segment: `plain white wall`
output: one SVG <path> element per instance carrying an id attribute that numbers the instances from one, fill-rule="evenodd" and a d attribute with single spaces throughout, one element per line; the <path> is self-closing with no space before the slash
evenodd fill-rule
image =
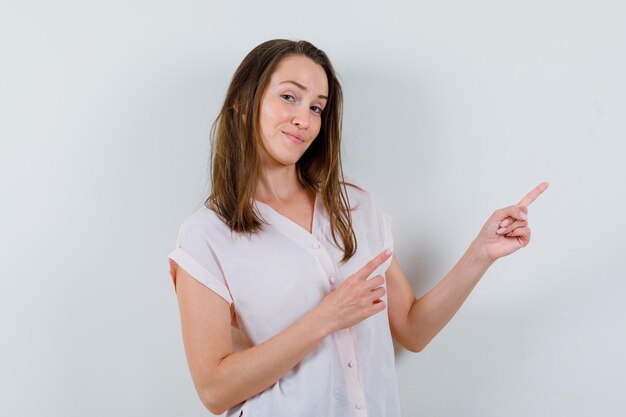
<path id="1" fill-rule="evenodd" d="M 328 53 L 340 75 L 345 92 L 344 171 L 369 187 L 393 218 L 397 257 L 419 297 L 445 277 L 494 210 L 513 204 L 543 180 L 552 186 L 530 207 L 531 245 L 493 265 L 448 326 L 419 355 L 398 350 L 397 363 L 403 416 L 622 416 L 626 411 L 621 397 L 626 381 L 624 221 L 626 78 L 626 7 L 622 1 L 579 2 L 534 0 L 522 3 L 491 1 L 347 2 L 227 2 L 89 1 L 5 1 L 0 4 L 0 238 L 4 278 L 0 299 L 2 338 L 0 345 L 0 416 L 208 416 L 194 391 L 183 350 L 178 308 L 165 257 L 173 248 L 181 220 L 201 205 L 208 187 L 209 128 L 220 107 L 231 75 L 248 50 L 271 38 L 307 39 Z"/>

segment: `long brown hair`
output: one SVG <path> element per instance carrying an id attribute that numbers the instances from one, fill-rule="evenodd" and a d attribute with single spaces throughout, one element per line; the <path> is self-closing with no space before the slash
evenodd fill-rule
<path id="1" fill-rule="evenodd" d="M 357 246 L 356 236 L 352 227 L 352 220 L 346 185 L 361 188 L 344 180 L 340 153 L 342 122 L 343 100 L 342 89 L 330 60 L 325 53 L 307 41 L 294 41 L 282 39 L 273 39 L 260 44 L 247 54 L 233 75 L 223 106 L 211 129 L 211 192 L 204 205 L 217 213 L 232 232 L 256 233 L 262 229 L 263 221 L 253 209 L 254 196 L 261 172 L 259 149 L 260 143 L 259 118 L 261 97 L 273 73 L 282 59 L 294 55 L 305 56 L 322 66 L 327 76 L 329 91 L 327 103 L 322 114 L 321 127 L 318 136 L 297 162 L 296 167 L 299 182 L 306 188 L 320 194 L 323 203 L 330 218 L 331 232 L 335 244 L 345 252 L 341 262 L 346 262 L 355 254 Z M 337 232 L 341 238 L 342 244 L 337 241 Z"/>

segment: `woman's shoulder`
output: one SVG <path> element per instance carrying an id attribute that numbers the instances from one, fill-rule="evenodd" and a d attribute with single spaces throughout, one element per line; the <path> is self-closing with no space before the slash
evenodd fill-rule
<path id="1" fill-rule="evenodd" d="M 375 198 L 367 185 L 363 182 L 352 177 L 344 175 L 344 181 L 345 187 L 351 207 L 360 206 L 363 204 L 368 205 L 375 201 Z"/>
<path id="2" fill-rule="evenodd" d="M 356 178 L 348 175 L 344 175 L 342 185 L 345 185 L 345 188 L 349 195 L 359 196 L 363 196 L 367 195 L 368 191 L 367 186 L 363 182 Z"/>
<path id="3" fill-rule="evenodd" d="M 217 233 L 223 233 L 227 231 L 227 227 L 215 211 L 203 205 L 203 206 L 190 213 L 182 222 L 180 229 L 180 234 L 184 234 L 205 235 L 203 236 L 214 235 Z"/>

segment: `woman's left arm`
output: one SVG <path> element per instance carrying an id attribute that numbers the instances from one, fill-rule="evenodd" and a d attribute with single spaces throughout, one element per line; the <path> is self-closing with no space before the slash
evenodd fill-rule
<path id="1" fill-rule="evenodd" d="M 464 254 L 443 280 L 421 298 L 415 299 L 413 291 L 395 256 L 386 273 L 386 280 L 389 318 L 392 335 L 402 346 L 413 352 L 420 352 L 451 319 L 469 295 L 472 290 L 487 270 L 497 259 L 510 254 L 527 245 L 530 241 L 530 233 L 527 216 L 529 204 L 548 188 L 549 183 L 545 182 L 538 185 L 517 204 L 495 211 L 485 224 Z"/>

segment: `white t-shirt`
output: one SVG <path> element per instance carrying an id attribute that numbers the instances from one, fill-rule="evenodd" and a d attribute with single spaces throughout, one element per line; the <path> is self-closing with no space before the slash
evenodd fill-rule
<path id="1" fill-rule="evenodd" d="M 268 205 L 255 200 L 259 213 L 270 225 L 257 235 L 232 233 L 214 211 L 204 207 L 189 216 L 180 227 L 176 249 L 167 256 L 200 282 L 234 306 L 236 321 L 231 327 L 235 353 L 260 344 L 282 331 L 320 303 L 324 296 L 342 284 L 344 280 L 361 268 L 385 248 L 393 248 L 391 228 L 392 218 L 383 213 L 377 201 L 369 191 L 362 191 L 348 185 L 347 190 L 350 207 L 359 207 L 351 213 L 358 244 L 357 253 L 345 264 L 338 263 L 344 254 L 335 245 L 331 236 L 329 219 L 320 196 L 316 195 L 312 234 Z M 225 416 L 276 417 L 400 417 L 400 412 L 394 352 L 386 308 L 352 327 L 340 330 L 326 337 L 300 362 L 269 388 L 228 410 Z M 368 278 L 385 273 L 391 262 L 391 257 Z M 387 294 L 381 298 L 387 303 Z"/>

